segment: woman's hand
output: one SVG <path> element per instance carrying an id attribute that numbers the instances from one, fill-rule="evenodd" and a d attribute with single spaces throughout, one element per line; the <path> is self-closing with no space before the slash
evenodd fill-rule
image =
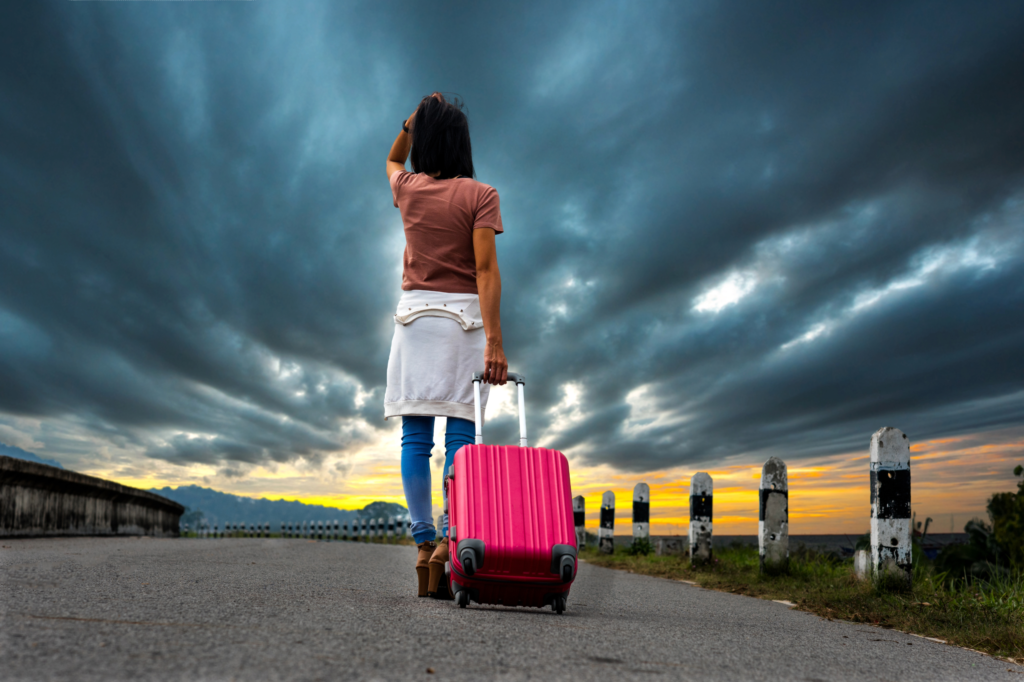
<path id="1" fill-rule="evenodd" d="M 507 382 L 508 365 L 501 343 L 487 342 L 484 355 L 485 365 L 483 377 L 484 383 L 499 385 L 503 385 Z"/>

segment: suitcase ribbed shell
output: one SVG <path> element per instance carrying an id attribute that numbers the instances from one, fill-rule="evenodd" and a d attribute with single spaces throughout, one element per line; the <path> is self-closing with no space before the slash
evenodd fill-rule
<path id="1" fill-rule="evenodd" d="M 451 552 L 453 579 L 477 592 L 479 602 L 541 606 L 551 594 L 562 594 L 569 588 L 552 569 L 552 546 L 560 544 L 576 547 L 568 462 L 562 453 L 550 449 L 487 445 L 466 445 L 457 452 L 454 459 L 455 477 L 449 488 L 449 525 L 456 528 L 456 537 Z M 472 577 L 465 576 L 458 554 L 458 541 L 476 539 L 485 542 L 484 562 Z"/>

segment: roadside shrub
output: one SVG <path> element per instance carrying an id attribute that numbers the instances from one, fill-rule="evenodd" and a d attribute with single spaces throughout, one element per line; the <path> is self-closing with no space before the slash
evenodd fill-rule
<path id="1" fill-rule="evenodd" d="M 649 538 L 643 537 L 635 539 L 629 547 L 625 551 L 626 554 L 632 556 L 645 556 L 652 553 L 654 548 Z"/>
<path id="2" fill-rule="evenodd" d="M 966 523 L 964 531 L 968 534 L 968 544 L 946 546 L 936 558 L 936 569 L 943 574 L 946 581 L 966 581 L 1002 582 L 1008 580 L 1015 570 L 1024 569 L 1024 479 L 1018 485 L 1018 492 L 997 493 L 989 499 L 987 509 L 991 522 L 991 526 L 978 518 Z M 1021 476 L 1024 470 L 1019 464 L 1014 470 L 1014 476 Z"/>
<path id="3" fill-rule="evenodd" d="M 1018 484 L 1018 492 L 997 493 L 990 498 L 987 508 L 992 524 L 991 534 L 994 541 L 1000 548 L 1006 565 L 1010 567 L 1024 568 L 1024 477 Z M 1024 467 L 1019 465 L 1013 471 L 1014 475 L 1020 477 L 1024 472 Z"/>

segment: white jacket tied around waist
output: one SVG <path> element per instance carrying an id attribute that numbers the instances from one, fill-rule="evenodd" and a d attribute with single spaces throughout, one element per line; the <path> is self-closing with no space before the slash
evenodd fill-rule
<path id="1" fill-rule="evenodd" d="M 484 353 L 486 342 L 478 295 L 414 290 L 403 291 L 394 317 L 396 324 L 388 365 L 385 399 L 385 418 L 396 416 L 444 416 L 474 420 L 472 374 L 484 370 Z M 489 387 L 485 383 L 481 387 L 482 409 L 486 406 Z"/>

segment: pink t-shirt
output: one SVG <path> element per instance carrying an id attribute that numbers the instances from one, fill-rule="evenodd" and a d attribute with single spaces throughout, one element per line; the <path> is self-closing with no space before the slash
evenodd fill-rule
<path id="1" fill-rule="evenodd" d="M 401 211 L 406 239 L 402 289 L 477 294 L 473 229 L 492 228 L 497 233 L 503 233 L 498 194 L 493 187 L 469 178 L 436 179 L 425 174 L 398 170 L 389 177 L 395 204 Z"/>

